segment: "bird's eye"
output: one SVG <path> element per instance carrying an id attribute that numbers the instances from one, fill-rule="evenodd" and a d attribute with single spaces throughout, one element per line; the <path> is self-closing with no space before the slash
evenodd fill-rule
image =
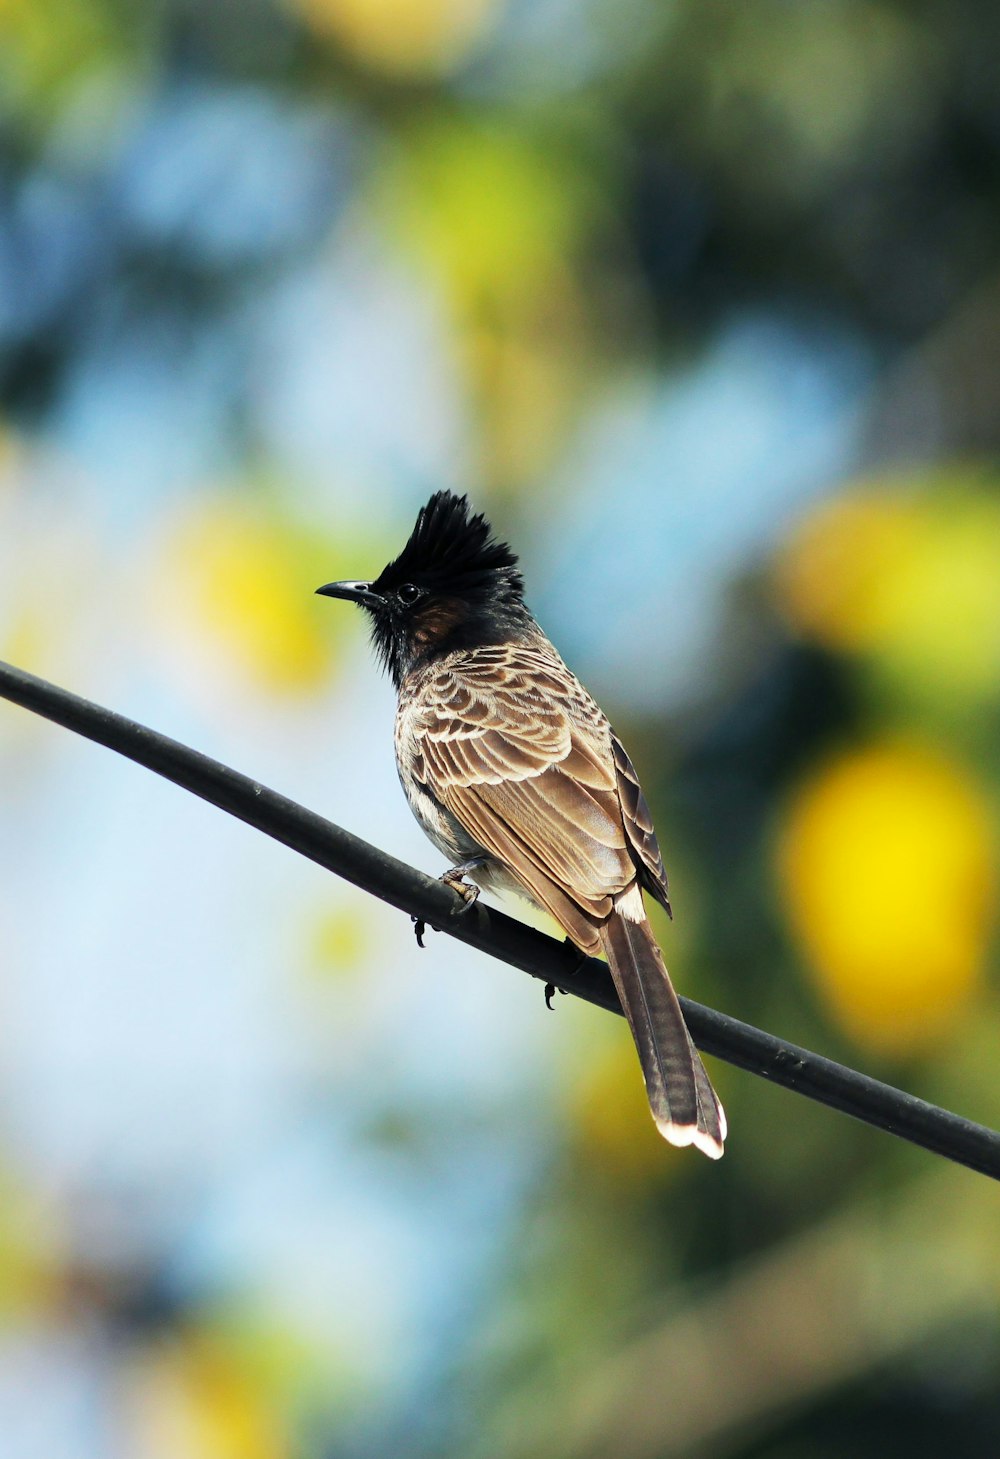
<path id="1" fill-rule="evenodd" d="M 410 583 L 405 583 L 399 587 L 397 595 L 399 599 L 403 604 L 408 606 L 413 604 L 421 595 L 421 589 L 414 584 Z"/>

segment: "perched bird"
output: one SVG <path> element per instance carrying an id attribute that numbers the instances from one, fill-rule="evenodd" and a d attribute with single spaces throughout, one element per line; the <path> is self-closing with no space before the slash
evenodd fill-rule
<path id="1" fill-rule="evenodd" d="M 517 558 L 461 496 L 440 490 L 422 508 L 407 544 L 375 581 L 333 581 L 317 592 L 357 603 L 368 613 L 374 645 L 398 692 L 395 745 L 399 777 L 413 813 L 434 844 L 454 865 L 444 878 L 454 884 L 469 874 L 484 888 L 516 891 L 550 913 L 575 945 L 587 954 L 605 954 L 635 1040 L 653 1117 L 662 1136 L 677 1146 L 693 1144 L 713 1159 L 722 1156 L 726 1119 L 693 1042 L 644 909 L 643 890 L 670 910 L 666 877 L 648 806 L 631 762 L 606 717 L 542 632 L 525 603 Z"/>

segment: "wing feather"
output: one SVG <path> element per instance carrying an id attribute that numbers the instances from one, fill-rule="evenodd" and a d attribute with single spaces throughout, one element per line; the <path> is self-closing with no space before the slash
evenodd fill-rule
<path id="1" fill-rule="evenodd" d="M 617 778 L 617 787 L 627 835 L 640 875 L 641 883 L 664 907 L 668 914 L 672 916 L 666 874 L 650 811 L 637 775 L 625 750 L 616 736 L 612 733 L 612 748 Z"/>
<path id="2" fill-rule="evenodd" d="M 552 916 L 579 947 L 591 953 L 599 951 L 601 946 L 598 928 L 610 914 L 613 904 L 611 896 L 586 899 L 567 890 L 563 878 L 553 874 L 550 866 L 540 864 L 537 855 L 506 820 L 492 812 L 487 804 L 472 795 L 465 799 L 463 825 L 469 834 L 509 868 L 532 899 Z"/>
<path id="3" fill-rule="evenodd" d="M 610 729 L 604 716 L 568 670 L 557 670 L 530 651 L 512 648 L 490 658 L 478 654 L 438 672 L 412 724 L 413 747 L 426 788 L 485 851 L 502 861 L 535 900 L 548 909 L 578 944 L 593 947 L 597 942 L 596 925 L 610 915 L 614 898 L 636 878 L 622 811 Z"/>

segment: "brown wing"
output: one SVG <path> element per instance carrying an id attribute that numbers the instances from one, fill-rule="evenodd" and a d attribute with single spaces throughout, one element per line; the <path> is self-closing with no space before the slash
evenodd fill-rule
<path id="1" fill-rule="evenodd" d="M 413 727 L 421 780 L 476 842 L 503 863 L 533 898 L 550 912 L 579 946 L 595 950 L 599 942 L 597 928 L 611 914 L 613 898 L 635 881 L 636 869 L 627 842 L 609 726 L 597 706 L 553 652 L 513 647 L 470 653 L 435 674 L 424 695 Z"/>
<path id="2" fill-rule="evenodd" d="M 617 737 L 612 733 L 612 746 L 617 775 L 617 786 L 627 835 L 640 875 L 640 884 L 655 897 L 672 917 L 666 874 L 652 820 L 651 813 L 632 763 Z"/>

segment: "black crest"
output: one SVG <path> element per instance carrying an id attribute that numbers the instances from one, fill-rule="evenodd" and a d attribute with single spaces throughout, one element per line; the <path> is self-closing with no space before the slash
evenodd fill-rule
<path id="1" fill-rule="evenodd" d="M 417 663 L 435 659 L 457 650 L 501 643 L 530 634 L 535 625 L 523 600 L 523 582 L 512 548 L 495 538 L 485 516 L 473 512 L 466 498 L 445 490 L 434 494 L 419 513 L 413 532 L 400 554 L 387 565 L 361 602 L 370 618 L 374 646 L 397 686 Z"/>
<path id="2" fill-rule="evenodd" d="M 497 601 L 520 602 L 523 594 L 523 581 L 517 566 L 517 557 L 508 545 L 494 538 L 490 525 L 482 513 L 473 513 L 466 497 L 445 490 L 436 492 L 419 512 L 413 532 L 399 556 L 387 566 L 373 586 L 379 592 L 389 591 L 407 582 L 416 582 L 432 591 L 447 592 L 472 600 L 486 593 Z"/>

